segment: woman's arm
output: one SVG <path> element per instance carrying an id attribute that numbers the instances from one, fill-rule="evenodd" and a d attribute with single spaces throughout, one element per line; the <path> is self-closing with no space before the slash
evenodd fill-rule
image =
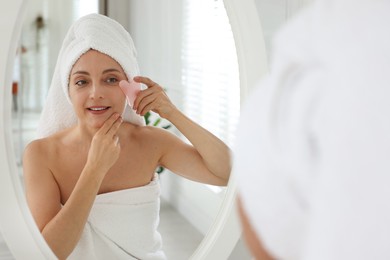
<path id="1" fill-rule="evenodd" d="M 264 247 L 254 229 L 243 206 L 240 196 L 237 196 L 237 200 L 236 202 L 240 220 L 243 231 L 243 235 L 246 243 L 255 259 L 267 260 L 271 260 L 275 259 L 270 255 Z"/>
<path id="2" fill-rule="evenodd" d="M 169 99 L 161 86 L 149 79 L 144 77 L 134 77 L 135 81 L 146 85 L 149 88 L 140 92 L 134 102 L 134 107 L 138 113 L 142 115 L 151 110 L 157 113 L 162 117 L 168 120 L 190 141 L 193 146 L 188 145 L 176 138 L 170 138 L 167 136 L 163 137 L 170 140 L 166 142 L 166 151 L 162 157 L 161 163 L 168 168 L 190 179 L 216 185 L 226 185 L 229 179 L 231 168 L 230 150 L 222 141 L 205 129 L 191 120 L 175 107 Z"/>
<path id="3" fill-rule="evenodd" d="M 33 142 L 25 149 L 23 165 L 24 169 L 27 201 L 33 216 L 43 236 L 50 247 L 59 259 L 64 259 L 68 257 L 78 243 L 94 201 L 104 177 L 107 172 L 115 162 L 119 156 L 120 148 L 117 142 L 113 137 L 119 127 L 121 120 L 116 116 L 112 116 L 95 135 L 92 141 L 86 164 L 69 198 L 63 207 L 61 207 L 59 186 L 50 170 L 45 164 L 47 157 L 41 140 Z"/>
<path id="4" fill-rule="evenodd" d="M 85 167 L 71 195 L 65 205 L 61 208 L 59 187 L 50 170 L 42 165 L 43 159 L 40 155 L 40 151 L 39 144 L 31 143 L 26 149 L 24 157 L 24 171 L 27 200 L 31 211 L 36 223 L 47 243 L 52 250 L 59 259 L 64 259 L 72 252 L 80 237 L 99 187 L 101 181 L 97 178 L 93 178 L 94 169 L 90 167 Z"/>

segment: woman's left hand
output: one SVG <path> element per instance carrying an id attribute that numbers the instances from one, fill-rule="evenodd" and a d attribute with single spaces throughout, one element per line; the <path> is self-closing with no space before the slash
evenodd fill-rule
<path id="1" fill-rule="evenodd" d="M 143 117 L 148 111 L 152 111 L 159 114 L 160 117 L 167 119 L 176 108 L 172 103 L 161 86 L 147 77 L 138 76 L 134 77 L 134 81 L 140 83 L 147 85 L 147 89 L 140 91 L 134 101 L 133 109 L 139 114 Z"/>

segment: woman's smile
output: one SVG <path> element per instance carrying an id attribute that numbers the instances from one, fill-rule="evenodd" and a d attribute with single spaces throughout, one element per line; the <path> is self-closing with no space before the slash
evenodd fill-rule
<path id="1" fill-rule="evenodd" d="M 99 115 L 104 114 L 110 110 L 112 108 L 109 106 L 90 106 L 92 107 L 88 107 L 87 110 L 90 113 L 94 115 Z"/>

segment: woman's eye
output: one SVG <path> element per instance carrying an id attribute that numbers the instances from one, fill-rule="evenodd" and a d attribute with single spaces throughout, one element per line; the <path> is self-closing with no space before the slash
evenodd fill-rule
<path id="1" fill-rule="evenodd" d="M 114 84 L 118 82 L 118 79 L 114 77 L 111 77 L 107 79 L 106 82 L 110 84 Z"/>
<path id="2" fill-rule="evenodd" d="M 79 86 L 82 86 L 86 84 L 88 82 L 85 80 L 80 80 L 75 83 L 75 84 Z"/>

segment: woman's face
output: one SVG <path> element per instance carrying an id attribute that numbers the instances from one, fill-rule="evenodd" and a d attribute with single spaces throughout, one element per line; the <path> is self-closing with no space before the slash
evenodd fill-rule
<path id="1" fill-rule="evenodd" d="M 74 64 L 70 74 L 69 85 L 69 94 L 75 111 L 80 123 L 95 128 L 100 128 L 103 124 L 114 112 L 122 114 L 124 110 L 126 102 L 125 96 L 119 86 L 119 81 L 127 79 L 123 70 L 117 62 L 109 56 L 94 50 L 90 50 L 81 56 L 78 61 Z"/>

